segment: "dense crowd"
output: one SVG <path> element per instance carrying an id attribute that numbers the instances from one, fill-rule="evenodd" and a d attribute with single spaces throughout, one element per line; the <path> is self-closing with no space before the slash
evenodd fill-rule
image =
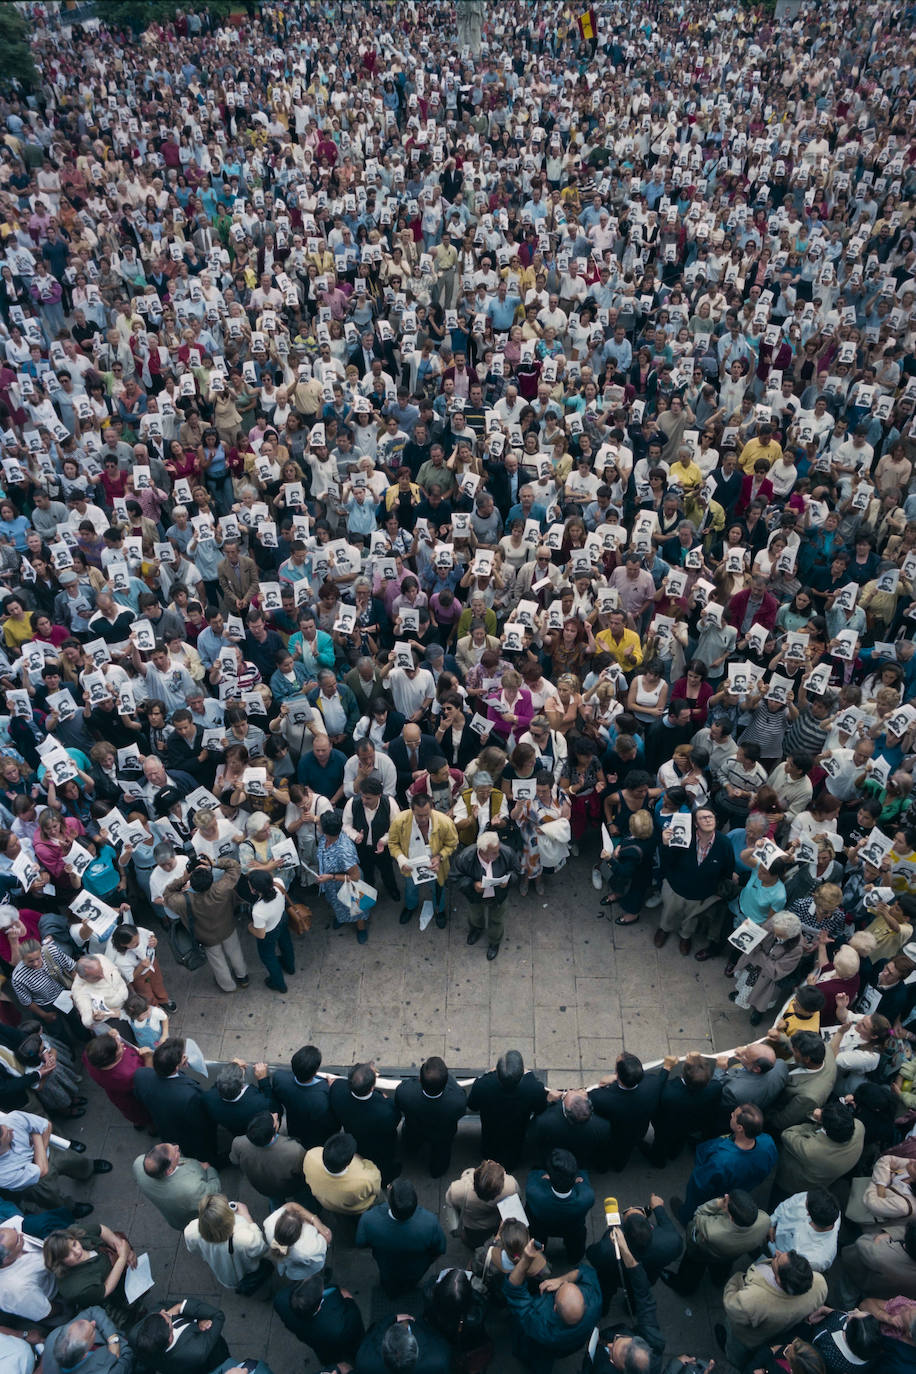
<path id="1" fill-rule="evenodd" d="M 493 1354 L 485 1324 L 506 1310 L 527 1368 L 582 1349 L 621 1284 L 632 1321 L 603 1331 L 587 1360 L 631 1374 L 664 1367 L 652 1286 L 659 1276 L 682 1293 L 762 1254 L 727 1280 L 722 1344 L 732 1366 L 807 1373 L 912 1366 L 916 1281 L 911 1124 L 916 1026 L 914 735 L 916 165 L 913 12 L 887 3 L 827 3 L 784 18 L 739 6 L 598 4 L 586 11 L 515 1 L 464 8 L 474 50 L 457 39 L 450 7 L 424 4 L 263 4 L 224 28 L 202 11 L 134 36 L 28 6 L 40 87 L 0 101 L 0 571 L 5 714 L 0 720 L 0 1195 L 0 1295 L 9 1368 L 48 1371 L 234 1369 L 218 1309 L 187 1299 L 156 1311 L 126 1290 L 137 1261 L 129 1242 L 58 1186 L 112 1167 L 48 1145 L 50 1126 L 85 1114 L 84 1070 L 129 1121 L 163 1140 L 135 1163 L 136 1181 L 225 1287 L 249 1294 L 271 1281 L 281 1317 L 327 1367 L 480 1371 Z M 772 1030 L 718 1065 L 695 1054 L 649 1071 L 628 1051 L 597 1089 L 549 1094 L 513 1051 L 466 1093 L 438 1057 L 386 1096 L 368 1064 L 329 1082 L 311 1045 L 285 1070 L 227 1065 L 207 1093 L 189 1074 L 156 944 L 228 995 L 248 988 L 247 931 L 274 993 L 295 996 L 296 946 L 317 900 L 364 945 L 376 919 L 414 923 L 418 943 L 465 918 L 467 942 L 498 958 L 512 889 L 560 898 L 560 872 L 590 869 L 596 914 L 623 927 L 656 914 L 655 946 L 722 963 L 736 1005 Z M 430 1172 L 442 1177 L 467 1103 L 481 1113 L 482 1163 L 449 1187 L 450 1226 L 475 1256 L 427 1283 L 424 1316 L 400 1314 L 369 1329 L 348 1292 L 321 1276 L 328 1242 L 371 1246 L 387 1295 L 414 1289 L 445 1249 L 445 1232 L 400 1173 L 402 1145 L 431 1144 Z M 697 1147 L 686 1199 L 627 1212 L 584 1257 L 592 1171 L 623 1168 L 637 1144 L 657 1167 Z M 263 1224 L 224 1194 L 214 1162 L 237 1165 L 271 1207 Z M 570 1267 L 561 1273 L 542 1243 L 562 1237 Z M 531 1158 L 523 1209 L 512 1173 Z"/>

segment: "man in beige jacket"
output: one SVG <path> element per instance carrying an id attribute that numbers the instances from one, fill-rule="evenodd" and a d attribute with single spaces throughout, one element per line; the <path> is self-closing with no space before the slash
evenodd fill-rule
<path id="1" fill-rule="evenodd" d="M 829 1188 L 857 1164 L 864 1148 L 864 1123 L 855 1119 L 853 1107 L 838 1101 L 830 1101 L 813 1113 L 814 1121 L 791 1127 L 783 1133 L 775 1184 L 778 1199 L 816 1187 Z"/>
<path id="2" fill-rule="evenodd" d="M 128 985 L 112 962 L 102 955 L 81 957 L 77 962 L 77 972 L 71 990 L 74 1003 L 84 1027 L 91 1030 L 98 1026 L 102 1030 L 107 1029 L 104 1023 L 117 1018 L 117 1014 L 127 998 L 129 991 Z"/>
<path id="3" fill-rule="evenodd" d="M 360 1215 L 375 1204 L 381 1194 L 381 1175 L 376 1165 L 357 1154 L 355 1138 L 345 1132 L 331 1136 L 324 1147 L 315 1147 L 306 1153 L 303 1168 L 304 1177 L 317 1202 L 330 1211 L 345 1215 Z"/>
<path id="4" fill-rule="evenodd" d="M 695 1291 L 708 1268 L 715 1283 L 723 1283 L 735 1260 L 758 1253 L 764 1247 L 771 1222 L 767 1211 L 759 1207 L 750 1193 L 741 1189 L 734 1189 L 724 1195 L 701 1204 L 686 1227 L 686 1249 L 676 1274 L 662 1274 L 663 1280 L 680 1295 L 687 1295 Z"/>
<path id="5" fill-rule="evenodd" d="M 738 1369 L 743 1368 L 754 1349 L 784 1336 L 826 1301 L 827 1281 L 823 1275 L 813 1271 L 808 1260 L 794 1251 L 776 1253 L 772 1259 L 758 1261 L 744 1273 L 734 1274 L 725 1287 L 723 1297 L 727 1325 L 714 1327 L 717 1341 L 731 1363 Z"/>

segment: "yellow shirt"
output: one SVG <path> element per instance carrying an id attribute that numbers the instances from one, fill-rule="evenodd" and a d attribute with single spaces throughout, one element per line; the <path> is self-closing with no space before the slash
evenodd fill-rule
<path id="1" fill-rule="evenodd" d="M 669 471 L 669 481 L 680 485 L 685 492 L 692 490 L 701 486 L 703 479 L 701 471 L 697 465 L 691 461 L 685 467 L 679 462 L 673 463 Z"/>
<path id="2" fill-rule="evenodd" d="M 770 465 L 781 459 L 783 452 L 781 445 L 773 438 L 765 446 L 757 437 L 749 441 L 743 448 L 739 458 L 739 466 L 746 475 L 752 475 L 754 471 L 754 465 L 757 460 L 763 459 Z"/>
<path id="3" fill-rule="evenodd" d="M 609 653 L 623 669 L 630 668 L 641 664 L 643 660 L 643 652 L 638 633 L 625 627 L 619 644 L 613 637 L 609 628 L 599 632 L 595 639 L 596 645 L 601 651 Z"/>

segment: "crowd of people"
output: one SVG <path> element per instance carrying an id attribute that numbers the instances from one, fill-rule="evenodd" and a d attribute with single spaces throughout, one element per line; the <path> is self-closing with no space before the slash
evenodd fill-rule
<path id="1" fill-rule="evenodd" d="M 468 5 L 458 38 L 442 5 L 298 2 L 215 23 L 205 7 L 136 35 L 28 5 L 39 85 L 0 100 L 0 670 L 8 712 L 0 720 L 0 1071 L 0 1306 L 46 1334 L 7 1335 L 4 1356 L 28 1374 L 39 1341 L 44 1369 L 234 1369 L 218 1310 L 189 1300 L 146 1314 L 128 1297 L 134 1250 L 58 1186 L 112 1167 L 48 1145 L 50 1127 L 85 1114 L 84 1071 L 128 1120 L 162 1138 L 135 1166 L 136 1181 L 228 1289 L 275 1291 L 276 1310 L 327 1366 L 481 1370 L 491 1312 L 507 1309 L 522 1360 L 536 1371 L 583 1346 L 620 1285 L 634 1320 L 601 1336 L 589 1360 L 631 1374 L 662 1367 L 652 1284 L 660 1277 L 681 1292 L 760 1255 L 724 1285 L 728 1361 L 807 1374 L 903 1361 L 916 1338 L 916 1222 L 911 1220 L 916 874 L 916 640 L 914 31 L 909 8 L 837 0 L 782 17 L 740 5 Z M 228 1064 L 208 1093 L 189 1075 L 157 944 L 229 995 L 249 987 L 248 933 L 274 993 L 295 996 L 296 945 L 318 896 L 361 946 L 391 913 L 431 944 L 455 921 L 496 960 L 517 891 L 562 900 L 556 875 L 581 865 L 614 932 L 656 913 L 655 946 L 722 963 L 734 1002 L 769 1033 L 718 1066 L 696 1055 L 649 1072 L 628 1052 L 598 1089 L 549 1095 L 512 1054 L 466 1094 L 439 1058 L 385 1097 L 366 1064 L 329 1083 L 311 1046 L 288 1071 Z M 482 1113 L 482 1164 L 450 1185 L 453 1227 L 476 1256 L 428 1285 L 425 1312 L 369 1329 L 346 1291 L 321 1277 L 328 1243 L 371 1246 L 386 1290 L 402 1271 L 411 1290 L 445 1249 L 445 1233 L 400 1174 L 400 1148 L 429 1142 L 433 1176 L 448 1172 L 453 1133 L 468 1104 Z M 584 1258 L 591 1170 L 622 1169 L 638 1144 L 657 1167 L 697 1147 L 686 1200 L 627 1213 Z M 214 1160 L 237 1165 L 271 1206 L 263 1223 L 224 1193 Z M 496 1212 L 524 1148 L 536 1166 L 516 1211 Z M 571 1269 L 558 1274 L 542 1242 L 562 1237 Z"/>

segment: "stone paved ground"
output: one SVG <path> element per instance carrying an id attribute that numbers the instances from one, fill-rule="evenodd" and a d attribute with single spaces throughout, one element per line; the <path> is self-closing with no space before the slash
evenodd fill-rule
<path id="1" fill-rule="evenodd" d="M 260 964 L 246 935 L 252 982 L 250 990 L 227 996 L 218 992 L 205 966 L 192 976 L 163 959 L 167 984 L 180 1009 L 171 1020 L 176 1032 L 194 1036 L 208 1058 L 282 1061 L 309 1040 L 321 1046 L 326 1066 L 345 1066 L 357 1059 L 373 1059 L 381 1067 L 417 1067 L 428 1054 L 439 1053 L 456 1069 L 491 1066 L 500 1052 L 515 1046 L 558 1087 L 592 1083 L 611 1067 L 623 1043 L 645 1059 L 732 1046 L 748 1038 L 747 1017 L 730 1006 L 721 961 L 704 964 L 680 956 L 674 939 L 661 952 L 654 949 L 652 911 L 628 931 L 594 917 L 599 907 L 584 860 L 548 883 L 545 897 L 510 895 L 506 937 L 498 960 L 487 963 L 483 944 L 468 948 L 461 899 L 457 899 L 448 931 L 400 926 L 392 903 L 379 906 L 368 946 L 357 946 L 352 928 L 333 932 L 325 905 L 316 898 L 313 931 L 297 943 L 298 971 L 285 998 L 264 989 Z M 319 1367 L 287 1333 L 267 1301 L 240 1297 L 219 1288 L 202 1261 L 189 1255 L 152 1206 L 138 1198 L 129 1173 L 131 1160 L 149 1141 L 116 1115 L 90 1082 L 92 1109 L 69 1133 L 115 1163 L 115 1172 L 88 1185 L 100 1218 L 128 1233 L 137 1251 L 149 1250 L 159 1298 L 195 1295 L 220 1304 L 228 1315 L 226 1334 L 234 1356 L 266 1358 L 275 1374 Z M 687 1304 L 659 1284 L 656 1291 L 670 1353 L 716 1354 L 711 1327 L 720 1299 L 707 1283 Z M 623 1205 L 648 1202 L 649 1191 L 682 1195 L 690 1162 L 678 1161 L 662 1176 L 637 1157 L 624 1174 L 593 1178 L 597 1196 L 613 1191 Z M 364 1253 L 335 1244 L 330 1259 L 336 1277 L 360 1300 L 367 1322 L 392 1308 L 374 1286 L 374 1264 Z M 258 1220 L 267 1214 L 264 1202 L 229 1168 L 223 1176 L 228 1194 L 245 1200 Z M 426 1179 L 407 1161 L 424 1205 L 438 1211 L 447 1183 Z M 465 1123 L 454 1156 L 454 1173 L 477 1159 L 473 1123 Z M 492 1323 L 498 1351 L 493 1370 L 520 1368 L 509 1355 L 502 1321 Z M 446 1263 L 467 1263 L 467 1252 L 452 1240 Z M 558 1372 L 579 1368 L 579 1357 L 556 1365 Z M 596 1237 L 604 1218 L 596 1209 L 591 1222 Z M 398 1310 L 413 1310 L 409 1299 L 399 1299 Z"/>

